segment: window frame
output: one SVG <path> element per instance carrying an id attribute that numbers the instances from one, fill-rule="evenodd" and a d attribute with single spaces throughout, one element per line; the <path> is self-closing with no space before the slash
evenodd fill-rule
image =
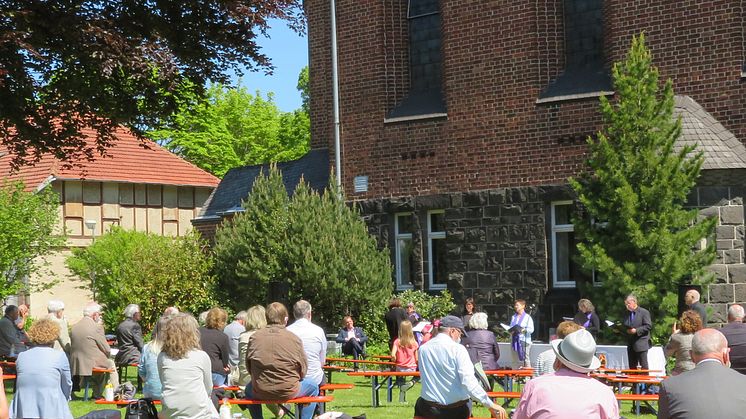
<path id="1" fill-rule="evenodd" d="M 409 290 L 414 289 L 414 284 L 403 284 L 401 268 L 402 267 L 401 260 L 401 251 L 399 241 L 401 239 L 407 239 L 413 242 L 413 233 L 399 233 L 399 216 L 413 216 L 413 212 L 409 212 L 398 212 L 394 214 L 394 240 L 395 262 L 395 272 L 396 290 Z"/>
<path id="2" fill-rule="evenodd" d="M 558 261 L 557 252 L 557 233 L 569 233 L 574 232 L 574 224 L 556 224 L 556 207 L 568 205 L 571 206 L 575 203 L 571 200 L 564 200 L 560 201 L 553 201 L 550 203 L 551 209 L 551 222 L 550 229 L 551 233 L 552 269 L 552 288 L 577 288 L 577 279 L 570 281 L 558 281 L 557 263 Z"/>
<path id="3" fill-rule="evenodd" d="M 434 284 L 433 265 L 433 248 L 432 244 L 433 240 L 442 240 L 445 244 L 446 234 L 446 230 L 438 231 L 432 231 L 432 223 L 431 216 L 434 214 L 445 214 L 445 209 L 440 209 L 438 210 L 431 210 L 427 211 L 427 244 L 428 252 L 427 256 L 428 268 L 428 290 L 443 290 L 447 289 L 447 283 L 443 284 Z"/>

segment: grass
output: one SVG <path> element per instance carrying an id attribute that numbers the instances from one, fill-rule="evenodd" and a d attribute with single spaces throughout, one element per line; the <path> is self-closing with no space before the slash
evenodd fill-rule
<path id="1" fill-rule="evenodd" d="M 335 411 L 347 413 L 353 416 L 365 413 L 368 419 L 408 419 L 413 417 L 415 402 L 420 393 L 421 385 L 417 384 L 407 392 L 406 403 L 398 403 L 399 392 L 396 388 L 393 393 L 393 400 L 390 404 L 386 400 L 386 393 L 384 389 L 380 389 L 381 407 L 375 408 L 371 407 L 371 384 L 370 379 L 362 377 L 350 377 L 342 373 L 334 373 L 333 382 L 338 383 L 355 383 L 355 388 L 351 390 L 338 390 L 333 393 L 334 401 L 327 404 L 327 411 Z M 92 401 L 84 402 L 80 400 L 75 400 L 69 403 L 74 417 L 80 417 L 91 411 L 98 410 L 112 409 L 112 406 L 102 405 L 97 405 Z M 647 419 L 654 419 L 655 415 L 644 415 L 636 416 L 630 413 L 631 403 L 625 402 L 622 406 L 621 414 L 628 418 Z M 489 411 L 476 402 L 472 415 L 484 418 L 489 417 Z M 248 411 L 241 411 L 237 406 L 232 406 L 233 413 L 243 413 L 244 418 L 249 418 Z M 273 418 L 272 414 L 265 408 L 264 413 L 264 418 Z M 508 410 L 514 409 L 518 401 L 513 401 Z M 12 395 L 12 390 L 7 390 L 9 402 Z M 134 369 L 131 369 L 129 377 L 134 376 Z M 82 396 L 82 391 L 76 394 Z"/>

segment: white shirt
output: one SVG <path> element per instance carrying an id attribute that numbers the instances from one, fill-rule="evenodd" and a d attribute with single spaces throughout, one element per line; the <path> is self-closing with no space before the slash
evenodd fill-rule
<path id="1" fill-rule="evenodd" d="M 326 336 L 323 329 L 304 318 L 297 320 L 286 329 L 300 338 L 303 344 L 304 350 L 306 354 L 308 367 L 306 377 L 316 383 L 321 383 L 323 379 L 324 373 L 322 367 L 325 362 L 325 357 L 327 349 L 327 344 Z"/>
<path id="2" fill-rule="evenodd" d="M 229 362 L 231 366 L 237 366 L 239 362 L 239 338 L 240 334 L 246 331 L 245 326 L 241 324 L 236 320 L 224 327 L 223 331 L 229 338 Z"/>
<path id="3" fill-rule="evenodd" d="M 447 333 L 440 333 L 419 348 L 419 368 L 421 375 L 422 386 L 421 397 L 426 400 L 443 405 L 447 405 L 466 400 L 471 397 L 479 401 L 484 405 L 491 406 L 492 402 L 476 379 L 472 362 L 465 347 L 453 341 Z"/>
<path id="4" fill-rule="evenodd" d="M 528 343 L 532 343 L 531 336 L 534 330 L 534 324 L 531 316 L 526 312 L 520 324 L 517 320 L 521 317 L 517 314 L 514 314 L 511 319 L 511 325 L 515 324 L 519 324 L 521 328 L 525 329 L 525 331 L 519 334 L 519 340 Z"/>

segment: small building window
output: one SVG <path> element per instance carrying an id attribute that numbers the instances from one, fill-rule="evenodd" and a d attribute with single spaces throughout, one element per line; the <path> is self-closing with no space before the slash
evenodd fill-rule
<path id="1" fill-rule="evenodd" d="M 396 286 L 398 290 L 407 289 L 412 289 L 414 286 L 414 252 L 413 237 L 414 229 L 412 213 L 397 213 L 395 216 L 395 259 L 396 281 Z"/>
<path id="2" fill-rule="evenodd" d="M 573 209 L 573 201 L 558 201 L 551 204 L 551 236 L 552 268 L 553 286 L 557 288 L 570 288 L 576 286 L 576 281 L 579 277 L 580 272 L 574 260 L 577 254 L 574 233 L 574 226 L 571 220 L 571 216 Z"/>
<path id="3" fill-rule="evenodd" d="M 428 245 L 428 288 L 432 290 L 435 289 L 445 289 L 447 286 L 447 273 L 445 267 L 446 253 L 445 240 L 446 236 L 443 210 L 428 211 L 428 229 L 427 233 Z"/>
<path id="4" fill-rule="evenodd" d="M 612 87 L 609 74 L 604 65 L 604 28 L 603 19 L 604 0 L 563 0 L 564 42 L 564 71 L 540 94 L 540 99 L 563 97 L 573 97 L 610 92 Z"/>
<path id="5" fill-rule="evenodd" d="M 442 36 L 439 0 L 409 0 L 407 13 L 409 38 L 409 71 L 410 81 L 409 92 L 402 102 L 393 109 L 386 118 L 391 119 L 427 115 L 435 116 L 444 114 L 446 110 L 442 90 L 443 77 L 442 72 Z"/>

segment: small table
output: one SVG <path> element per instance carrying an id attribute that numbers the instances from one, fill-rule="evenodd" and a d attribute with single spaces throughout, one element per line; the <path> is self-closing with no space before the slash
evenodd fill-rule
<path id="1" fill-rule="evenodd" d="M 379 381 L 379 377 L 383 377 L 385 382 L 387 383 L 387 401 L 392 402 L 392 392 L 393 388 L 392 381 L 392 377 L 419 377 L 420 373 L 416 371 L 410 372 L 384 371 L 361 371 L 357 372 L 349 372 L 348 376 L 356 376 L 371 377 L 371 387 L 372 407 L 380 407 L 380 400 L 378 392 L 382 385 Z"/>

